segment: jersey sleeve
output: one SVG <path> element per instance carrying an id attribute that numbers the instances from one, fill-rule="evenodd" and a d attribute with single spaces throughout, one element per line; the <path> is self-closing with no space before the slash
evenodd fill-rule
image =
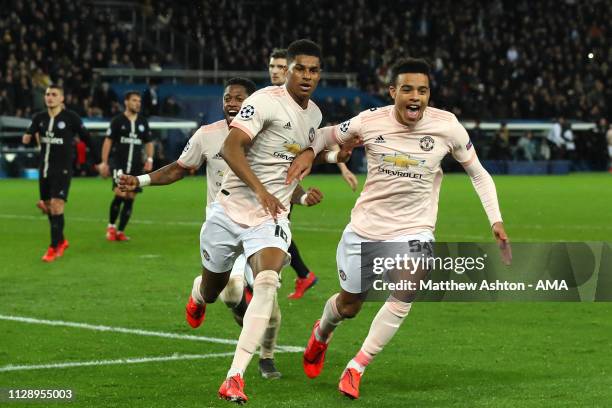
<path id="1" fill-rule="evenodd" d="M 38 122 L 39 114 L 35 114 L 37 115 L 34 115 L 25 133 L 27 134 L 34 135 L 37 131 L 37 125 L 36 125 Z"/>
<path id="2" fill-rule="evenodd" d="M 342 144 L 346 142 L 355 136 L 361 135 L 362 128 L 362 124 L 361 115 L 358 115 L 350 119 L 335 126 L 334 133 L 334 137 L 337 144 Z"/>
<path id="3" fill-rule="evenodd" d="M 89 132 L 85 126 L 82 120 L 75 112 L 71 112 L 71 116 L 72 128 L 74 132 L 86 145 L 91 147 L 91 140 Z"/>
<path id="4" fill-rule="evenodd" d="M 475 150 L 466 130 L 456 118 L 454 117 L 449 130 L 450 148 L 453 157 L 460 163 L 469 163 L 475 154 Z"/>
<path id="5" fill-rule="evenodd" d="M 206 159 L 206 153 L 203 141 L 205 133 L 200 129 L 191 137 L 185 146 L 177 162 L 181 167 L 191 169 L 198 169 L 203 165 Z"/>
<path id="6" fill-rule="evenodd" d="M 265 128 L 268 123 L 273 116 L 276 104 L 274 102 L 270 97 L 264 93 L 255 93 L 249 97 L 244 101 L 240 110 L 229 126 L 237 128 L 248 134 L 251 139 L 255 138 L 258 133 Z"/>
<path id="7" fill-rule="evenodd" d="M 317 130 L 316 136 L 311 146 L 316 155 L 320 153 L 323 150 L 337 144 L 342 144 L 349 140 L 354 136 L 360 134 L 361 126 L 361 118 L 357 116 L 338 125 L 324 127 Z"/>
<path id="8" fill-rule="evenodd" d="M 120 124 L 117 118 L 113 118 L 110 123 L 106 133 L 106 137 L 111 139 L 114 143 L 118 141 L 120 136 L 119 135 L 119 130 Z"/>

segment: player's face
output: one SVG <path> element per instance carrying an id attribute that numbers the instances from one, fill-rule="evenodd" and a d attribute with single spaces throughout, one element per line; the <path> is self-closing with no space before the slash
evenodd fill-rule
<path id="1" fill-rule="evenodd" d="M 244 100 L 248 97 L 247 91 L 245 87 L 241 85 L 230 85 L 225 88 L 223 99 L 223 109 L 225 118 L 228 123 L 229 124 L 238 113 Z"/>
<path id="2" fill-rule="evenodd" d="M 320 61 L 318 57 L 306 55 L 297 55 L 288 68 L 287 87 L 291 94 L 302 100 L 309 99 L 316 88 L 321 74 Z"/>
<path id="3" fill-rule="evenodd" d="M 406 125 L 413 125 L 421 119 L 429 101 L 430 95 L 429 80 L 427 75 L 420 73 L 404 73 L 398 75 L 395 85 L 389 88 L 391 97 L 395 100 L 395 104 L 396 118 L 402 123 Z"/>
<path id="4" fill-rule="evenodd" d="M 126 105 L 126 109 L 132 113 L 135 114 L 139 113 L 141 108 L 141 97 L 136 95 L 132 95 L 125 101 Z"/>
<path id="5" fill-rule="evenodd" d="M 45 94 L 45 103 L 48 108 L 54 108 L 60 106 L 64 101 L 64 96 L 62 92 L 58 89 L 54 88 L 47 88 Z"/>
<path id="6" fill-rule="evenodd" d="M 287 60 L 284 58 L 270 58 L 269 67 L 268 66 L 270 78 L 272 84 L 279 86 L 284 84 L 286 79 L 288 67 L 287 66 Z"/>

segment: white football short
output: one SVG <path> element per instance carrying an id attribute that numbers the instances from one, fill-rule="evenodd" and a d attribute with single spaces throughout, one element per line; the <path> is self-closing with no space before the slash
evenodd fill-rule
<path id="1" fill-rule="evenodd" d="M 425 230 L 419 233 L 399 236 L 392 239 L 380 241 L 372 240 L 363 237 L 353 232 L 349 223 L 344 230 L 340 241 L 337 248 L 337 266 L 340 284 L 341 288 L 350 293 L 364 293 L 370 289 L 370 284 L 366 284 L 363 288 L 364 284 L 373 280 L 374 275 L 368 276 L 363 276 L 361 268 L 361 243 L 366 242 L 395 242 L 400 243 L 412 241 L 430 242 L 434 242 L 434 237 L 431 231 Z"/>
<path id="2" fill-rule="evenodd" d="M 207 218 L 200 232 L 200 253 L 203 266 L 208 270 L 215 273 L 220 273 L 232 270 L 239 256 L 244 254 L 244 260 L 238 262 L 245 262 L 249 257 L 262 249 L 271 247 L 278 248 L 285 252 L 285 265 L 289 264 L 290 258 L 288 251 L 291 241 L 290 223 L 288 219 L 270 220 L 253 227 L 239 225 L 230 219 L 226 214 L 222 206 L 215 201 L 207 207 Z M 245 276 L 248 282 L 249 267 L 245 266 L 243 270 L 247 269 Z"/>

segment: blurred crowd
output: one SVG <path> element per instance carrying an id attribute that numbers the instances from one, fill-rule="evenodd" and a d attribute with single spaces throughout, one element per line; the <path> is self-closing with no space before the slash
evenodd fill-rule
<path id="1" fill-rule="evenodd" d="M 188 34 L 205 54 L 206 69 L 216 62 L 220 69 L 263 70 L 270 51 L 297 38 L 308 37 L 318 42 L 323 46 L 325 70 L 335 72 L 356 72 L 361 89 L 384 100 L 388 98 L 386 87 L 389 66 L 397 57 L 407 55 L 425 57 L 434 67 L 432 105 L 450 110 L 463 119 L 548 119 L 561 116 L 574 120 L 596 121 L 609 112 L 612 105 L 612 60 L 610 24 L 612 11 L 607 0 L 580 1 L 576 0 L 493 0 L 485 3 L 475 0 L 442 0 L 425 2 L 410 0 L 354 0 L 350 3 L 321 0 L 278 2 L 267 0 L 251 2 L 221 0 L 143 1 L 143 13 L 153 18 L 157 28 Z M 0 114 L 27 116 L 42 108 L 42 91 L 50 81 L 63 83 L 66 89 L 66 105 L 84 116 L 110 116 L 120 110 L 117 95 L 91 69 L 97 67 L 130 67 L 156 69 L 177 66 L 171 52 L 162 53 L 152 39 L 138 34 L 131 24 L 121 23 L 114 10 L 102 12 L 87 5 L 66 0 L 46 1 L 4 0 L 0 13 Z M 334 107 L 334 111 L 354 113 L 361 103 L 353 100 L 320 101 Z M 156 101 L 156 108 L 163 115 L 165 101 Z"/>

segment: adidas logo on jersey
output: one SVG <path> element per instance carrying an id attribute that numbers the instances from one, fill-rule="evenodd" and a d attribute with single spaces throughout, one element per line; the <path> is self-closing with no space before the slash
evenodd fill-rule
<path id="1" fill-rule="evenodd" d="M 289 122 L 287 122 L 283 127 L 284 129 L 288 129 L 288 130 L 292 129 L 291 123 Z"/>
<path id="2" fill-rule="evenodd" d="M 382 135 L 380 136 L 379 136 L 375 139 L 375 143 L 386 143 L 386 142 Z"/>

